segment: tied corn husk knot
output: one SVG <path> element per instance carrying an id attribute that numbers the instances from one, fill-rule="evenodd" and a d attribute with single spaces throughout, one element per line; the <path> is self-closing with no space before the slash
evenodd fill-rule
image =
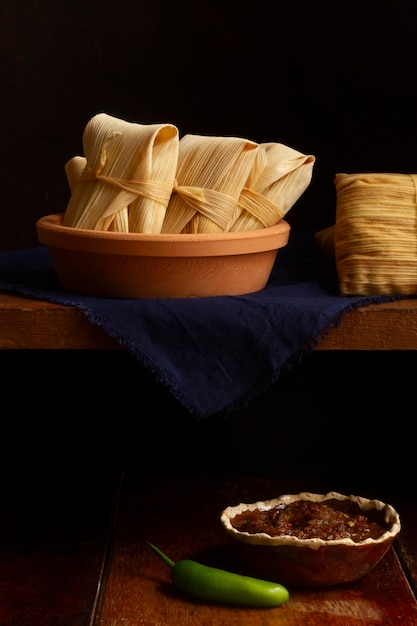
<path id="1" fill-rule="evenodd" d="M 122 212 L 123 218 L 117 228 L 132 232 L 160 232 L 165 213 L 171 194 L 176 169 L 178 150 L 178 129 L 170 124 L 142 125 L 124 121 L 105 114 L 98 114 L 89 121 L 83 133 L 83 145 L 86 160 L 84 170 L 78 174 L 64 217 L 64 225 L 95 230 L 113 230 L 118 223 L 118 214 Z M 69 162 L 67 169 L 74 176 L 76 171 Z"/>
<path id="2" fill-rule="evenodd" d="M 161 204 L 167 204 L 171 195 L 172 187 L 164 185 L 157 181 L 148 180 L 144 181 L 136 180 L 128 180 L 104 175 L 94 169 L 90 169 L 86 167 L 79 180 L 80 183 L 85 180 L 90 181 L 97 181 L 101 183 L 106 183 L 136 196 L 145 197 Z"/>
<path id="3" fill-rule="evenodd" d="M 417 293 L 417 175 L 411 174 L 336 174 L 335 181 L 337 194 L 336 205 L 336 221 L 334 227 L 334 248 L 341 295 L 389 295 L 398 294 L 409 295 Z"/>
<path id="4" fill-rule="evenodd" d="M 256 229 L 273 226 L 281 220 L 304 192 L 311 181 L 315 157 L 311 155 L 306 155 L 280 143 L 269 142 L 258 145 L 264 159 L 258 159 L 258 165 L 252 173 L 247 185 L 242 191 L 239 201 L 241 211 L 229 229 L 233 231 Z"/>
<path id="5" fill-rule="evenodd" d="M 210 189 L 180 185 L 175 180 L 173 188 L 173 192 L 185 203 L 188 216 L 193 212 L 193 217 L 184 228 L 183 233 L 187 228 L 187 232 L 205 232 L 226 231 L 230 223 L 231 217 L 235 214 L 238 209 L 238 200 L 226 194 L 214 189 Z M 204 216 L 208 221 L 205 226 L 205 231 L 201 230 Z"/>
<path id="6" fill-rule="evenodd" d="M 179 141 L 178 167 L 176 176 L 177 184 L 175 191 L 172 195 L 167 210 L 162 229 L 162 233 L 209 233 L 226 231 L 234 220 L 238 211 L 238 201 L 259 149 L 258 144 L 249 140 L 232 137 L 215 137 L 187 134 Z"/>

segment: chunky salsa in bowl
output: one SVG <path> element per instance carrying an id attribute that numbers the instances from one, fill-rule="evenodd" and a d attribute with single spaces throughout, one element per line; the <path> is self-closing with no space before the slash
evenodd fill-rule
<path id="1" fill-rule="evenodd" d="M 281 583 L 308 586 L 327 586 L 349 582 L 365 575 L 384 557 L 401 528 L 399 515 L 391 505 L 357 496 L 346 496 L 336 492 L 317 494 L 304 492 L 299 494 L 284 495 L 272 500 L 228 507 L 221 513 L 221 522 L 226 532 L 234 541 L 236 547 L 247 564 L 250 574 L 266 577 Z"/>

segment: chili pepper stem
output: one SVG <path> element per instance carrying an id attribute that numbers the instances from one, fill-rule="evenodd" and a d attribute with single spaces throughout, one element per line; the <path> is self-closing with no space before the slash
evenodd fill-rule
<path id="1" fill-rule="evenodd" d="M 164 562 L 164 563 L 170 567 L 173 567 L 176 563 L 173 561 L 168 557 L 159 549 L 154 545 L 151 543 L 147 541 L 146 543 L 153 549 Z"/>

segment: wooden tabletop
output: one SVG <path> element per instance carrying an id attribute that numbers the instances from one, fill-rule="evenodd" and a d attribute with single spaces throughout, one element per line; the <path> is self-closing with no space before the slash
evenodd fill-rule
<path id="1" fill-rule="evenodd" d="M 119 344 L 108 336 L 100 327 L 89 322 L 83 311 L 75 307 L 69 307 L 7 294 L 0 294 L 0 349 L 37 349 L 80 350 L 120 349 Z"/>
<path id="2" fill-rule="evenodd" d="M 270 609 L 256 609 L 215 605 L 196 601 L 173 587 L 168 569 L 145 542 L 150 541 L 157 545 L 173 559 L 192 558 L 206 564 L 242 572 L 242 565 L 222 530 L 219 520 L 220 511 L 229 504 L 312 488 L 313 482 L 278 478 L 217 473 L 210 471 L 145 471 L 132 467 L 120 470 L 84 472 L 73 479 L 69 494 L 64 491 L 46 508 L 41 498 L 28 509 L 21 498 L 12 510 L 3 498 L 0 546 L 0 623 L 5 626 L 58 626 L 150 626 L 213 626 L 273 626 L 344 626 L 358 624 L 365 626 L 413 626 L 417 625 L 415 524 L 417 520 L 415 503 L 407 505 L 396 504 L 402 517 L 403 531 L 393 546 L 373 570 L 361 579 L 346 585 L 320 589 L 298 589 L 289 587 L 290 600 L 282 606 Z M 7 532 L 4 522 L 8 514 L 15 517 Z"/>
<path id="3" fill-rule="evenodd" d="M 108 336 L 97 326 L 89 322 L 86 316 L 80 309 L 36 300 L 32 300 L 9 294 L 0 294 L 0 349 L 84 349 L 88 350 L 119 349 L 119 344 Z M 318 350 L 417 350 L 417 298 L 371 305 L 344 313 L 338 325 L 323 336 L 317 347 Z"/>

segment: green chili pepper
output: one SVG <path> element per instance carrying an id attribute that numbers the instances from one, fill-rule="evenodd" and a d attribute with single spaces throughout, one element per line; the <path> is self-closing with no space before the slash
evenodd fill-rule
<path id="1" fill-rule="evenodd" d="M 151 543 L 147 542 L 150 546 L 170 568 L 172 582 L 184 592 L 202 600 L 217 603 L 256 607 L 273 607 L 281 605 L 289 599 L 289 591 L 280 584 L 246 576 L 203 565 L 193 560 L 185 559 L 175 562 L 168 558 L 164 553 Z"/>

